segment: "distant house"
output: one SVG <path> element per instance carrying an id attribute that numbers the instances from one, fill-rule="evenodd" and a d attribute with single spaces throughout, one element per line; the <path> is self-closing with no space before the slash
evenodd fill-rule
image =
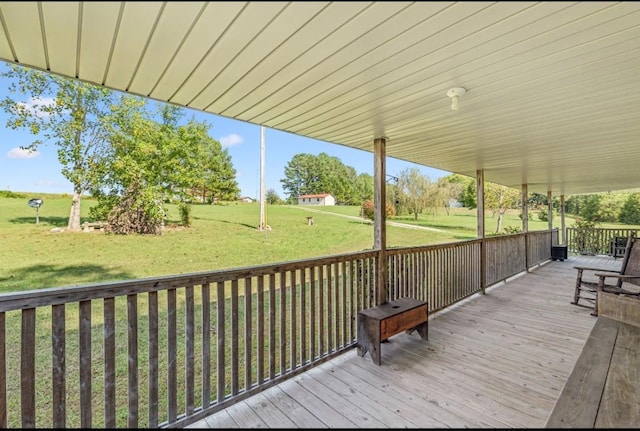
<path id="1" fill-rule="evenodd" d="M 241 197 L 238 199 L 240 202 L 247 203 L 253 203 L 253 199 L 245 196 L 246 197 Z"/>
<path id="2" fill-rule="evenodd" d="M 298 204 L 301 205 L 332 206 L 335 205 L 335 199 L 332 195 L 328 193 L 322 194 L 312 194 L 302 195 L 298 196 Z"/>

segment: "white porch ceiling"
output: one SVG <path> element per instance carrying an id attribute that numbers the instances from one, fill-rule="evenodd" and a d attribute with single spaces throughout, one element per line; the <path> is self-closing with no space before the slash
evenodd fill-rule
<path id="1" fill-rule="evenodd" d="M 486 180 L 518 188 L 526 182 L 530 192 L 564 195 L 640 188 L 640 3 L 634 2 L 191 2 L 0 2 L 0 59 L 75 78 L 130 93 L 345 146 L 372 151 L 374 137 L 387 137 L 387 156 L 470 176 L 484 168 Z M 447 89 L 460 86 L 467 89 L 458 111 L 451 111 Z"/>

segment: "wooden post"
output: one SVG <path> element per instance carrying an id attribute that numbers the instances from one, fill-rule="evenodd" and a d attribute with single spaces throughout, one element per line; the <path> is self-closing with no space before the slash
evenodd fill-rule
<path id="1" fill-rule="evenodd" d="M 476 180 L 477 200 L 477 237 L 481 239 L 481 261 L 480 265 L 481 273 L 481 283 L 482 293 L 485 294 L 486 282 L 486 254 L 485 233 L 484 188 L 484 170 L 477 170 Z"/>
<path id="2" fill-rule="evenodd" d="M 386 244 L 386 142 L 386 138 L 383 137 L 374 139 L 374 249 L 378 251 L 378 255 L 376 271 L 377 305 L 383 304 L 387 302 L 387 267 Z"/>
<path id="3" fill-rule="evenodd" d="M 561 224 L 562 242 L 560 242 L 560 244 L 565 245 L 567 245 L 566 236 L 565 215 L 565 196 L 561 194 L 560 199 L 560 208 Z"/>
<path id="4" fill-rule="evenodd" d="M 524 236 L 525 250 L 525 269 L 528 273 L 529 269 L 529 261 L 528 238 L 528 184 L 522 184 L 522 228 Z"/>
<path id="5" fill-rule="evenodd" d="M 548 229 L 550 232 L 553 228 L 553 209 L 552 192 L 550 189 L 547 193 L 548 213 Z"/>

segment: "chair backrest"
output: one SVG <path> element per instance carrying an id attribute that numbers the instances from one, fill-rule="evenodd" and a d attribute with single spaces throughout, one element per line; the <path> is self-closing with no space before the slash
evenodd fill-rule
<path id="1" fill-rule="evenodd" d="M 627 245 L 625 249 L 625 253 L 621 267 L 621 274 L 626 275 L 636 275 L 640 277 L 640 242 L 633 233 L 627 240 Z M 640 278 L 634 280 L 627 280 L 625 281 L 633 284 L 640 285 Z M 618 281 L 618 286 L 621 286 L 622 281 Z"/>

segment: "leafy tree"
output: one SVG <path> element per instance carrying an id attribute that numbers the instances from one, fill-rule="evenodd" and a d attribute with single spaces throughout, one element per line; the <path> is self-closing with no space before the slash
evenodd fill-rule
<path id="1" fill-rule="evenodd" d="M 497 215 L 497 222 L 495 234 L 499 234 L 502 230 L 502 223 L 503 217 L 507 210 L 519 207 L 521 202 L 521 191 L 508 187 L 489 182 L 485 182 L 485 205 L 493 214 L 493 216 Z"/>
<path id="2" fill-rule="evenodd" d="M 170 105 L 160 105 L 157 114 L 161 122 L 156 121 L 146 108 L 145 99 L 123 96 L 117 105 L 113 105 L 109 118 L 111 147 L 109 161 L 103 177 L 95 184 L 94 195 L 98 197 L 99 203 L 92 215 L 99 217 L 112 217 L 111 211 L 124 202 L 135 202 L 135 205 L 129 205 L 119 212 L 119 218 L 127 216 L 126 208 L 134 210 L 130 214 L 140 225 L 133 223 L 126 224 L 129 228 L 119 232 L 157 233 L 147 225 L 161 226 L 163 219 L 157 215 L 164 215 L 163 202 L 177 201 L 186 206 L 196 190 L 199 195 L 215 198 L 236 197 L 239 191 L 230 158 L 218 142 L 208 136 L 209 125 L 192 120 L 181 126 L 179 122 L 183 112 L 178 108 Z M 141 212 L 148 214 L 148 218 L 137 216 Z M 130 193 L 135 193 L 138 200 L 133 200 Z M 190 211 L 183 208 L 182 213 L 186 214 Z"/>
<path id="3" fill-rule="evenodd" d="M 72 204 L 67 229 L 74 231 L 80 230 L 80 211 L 82 195 L 89 189 L 101 170 L 108 142 L 103 120 L 106 116 L 112 95 L 108 89 L 13 64 L 2 76 L 10 80 L 9 93 L 19 92 L 30 95 L 30 103 L 15 100 L 9 95 L 1 103 L 2 107 L 9 115 L 7 126 L 13 129 L 27 129 L 38 138 L 25 148 L 34 149 L 43 144 L 51 142 L 58 147 L 58 159 L 62 166 L 62 174 L 73 186 Z"/>
<path id="4" fill-rule="evenodd" d="M 621 209 L 619 218 L 620 222 L 627 224 L 634 225 L 640 224 L 640 193 L 630 193 L 626 199 Z"/>
<path id="5" fill-rule="evenodd" d="M 294 155 L 285 167 L 285 178 L 281 179 L 281 182 L 290 202 L 295 202 L 299 195 L 308 194 L 331 193 L 339 204 L 354 204 L 359 203 L 355 186 L 357 177 L 355 169 L 345 165 L 337 158 L 321 152 L 318 156 L 302 153 Z"/>
<path id="6" fill-rule="evenodd" d="M 274 189 L 268 189 L 266 192 L 265 199 L 267 204 L 275 205 L 279 205 L 284 203 L 284 201 L 282 200 Z"/>
<path id="7" fill-rule="evenodd" d="M 396 186 L 401 207 L 407 209 L 408 213 L 414 215 L 414 219 L 417 220 L 419 215 L 427 207 L 430 202 L 431 183 L 429 178 L 420 174 L 419 170 L 413 166 L 402 171 L 398 176 L 398 180 Z"/>
<path id="8" fill-rule="evenodd" d="M 374 178 L 369 174 L 365 173 L 361 173 L 356 177 L 355 188 L 356 195 L 360 202 L 367 200 L 373 200 L 374 196 Z"/>

